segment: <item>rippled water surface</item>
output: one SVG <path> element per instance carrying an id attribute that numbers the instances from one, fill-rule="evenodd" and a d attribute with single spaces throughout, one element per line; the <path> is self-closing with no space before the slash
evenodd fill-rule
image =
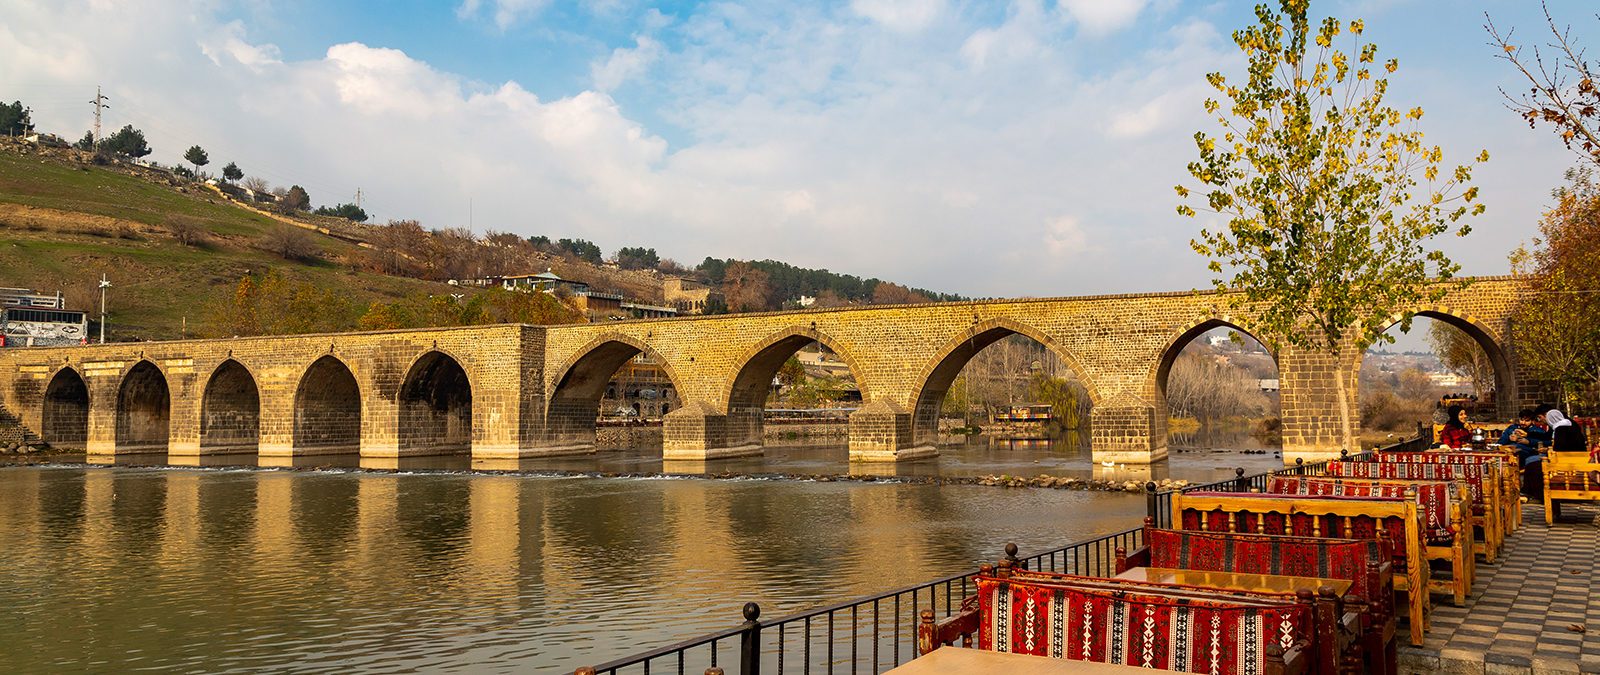
<path id="1" fill-rule="evenodd" d="M 542 673 L 567 671 L 736 624 L 742 603 L 756 600 L 769 617 L 923 581 L 997 558 L 1006 541 L 1032 552 L 1133 526 L 1143 514 L 1144 499 L 1135 494 L 887 483 L 679 478 L 562 478 L 430 470 L 471 468 L 464 457 L 416 461 L 398 471 L 94 466 L 0 468 L 0 672 Z M 1230 466 L 1265 468 L 1280 461 L 1268 456 L 1183 452 L 1154 470 L 1094 466 L 1080 448 L 981 444 L 948 448 L 941 458 L 888 470 L 913 475 L 1046 472 L 1063 476 L 1111 472 L 1203 480 L 1231 475 Z M 765 458 L 713 465 L 713 470 L 766 470 L 776 473 L 837 473 L 842 447 L 773 448 Z M 629 449 L 577 460 L 542 460 L 546 468 L 613 471 L 660 471 L 659 450 Z"/>

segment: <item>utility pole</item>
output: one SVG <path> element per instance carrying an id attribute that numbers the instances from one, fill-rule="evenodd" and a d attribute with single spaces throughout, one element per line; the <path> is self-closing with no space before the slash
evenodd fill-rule
<path id="1" fill-rule="evenodd" d="M 95 116 L 93 134 L 93 139 L 96 144 L 102 139 L 101 127 L 101 115 L 102 109 L 109 108 L 109 105 L 103 102 L 110 99 L 102 94 L 99 85 L 97 89 L 96 97 L 91 102 L 95 107 Z"/>
<path id="2" fill-rule="evenodd" d="M 355 202 L 357 207 L 360 208 L 361 206 L 363 195 L 362 190 L 358 187 L 357 191 L 355 195 Z"/>
<path id="3" fill-rule="evenodd" d="M 102 292 L 102 297 L 100 317 L 100 344 L 104 344 L 105 340 L 106 293 L 106 289 L 113 285 L 106 279 L 104 272 L 99 287 Z"/>

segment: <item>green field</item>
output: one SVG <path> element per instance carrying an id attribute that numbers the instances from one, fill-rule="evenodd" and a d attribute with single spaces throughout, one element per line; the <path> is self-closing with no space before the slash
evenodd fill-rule
<path id="1" fill-rule="evenodd" d="M 108 340 L 161 340 L 193 335 L 203 320 L 205 303 L 231 294 L 241 276 L 274 269 L 293 282 L 311 282 L 361 306 L 376 301 L 388 302 L 419 292 L 435 294 L 461 290 L 439 283 L 356 272 L 348 264 L 357 253 L 355 245 L 308 230 L 318 254 L 304 262 L 287 262 L 255 247 L 258 237 L 281 226 L 276 220 L 235 206 L 209 189 L 190 187 L 185 191 L 141 177 L 58 157 L 18 154 L 15 144 L 0 148 L 0 286 L 66 294 L 69 307 L 99 313 L 98 281 L 103 273 L 114 285 L 108 295 Z M 196 219 L 206 232 L 203 243 L 180 245 L 162 224 L 174 215 Z M 97 215 L 132 222 L 113 226 Z"/>

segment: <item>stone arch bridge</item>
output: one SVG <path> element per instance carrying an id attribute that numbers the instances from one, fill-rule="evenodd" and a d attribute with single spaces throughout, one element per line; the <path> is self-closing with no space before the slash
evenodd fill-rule
<path id="1" fill-rule="evenodd" d="M 513 325 L 0 350 L 0 394 L 4 404 L 47 441 L 97 454 L 164 452 L 179 455 L 248 453 L 274 457 L 355 452 L 372 458 L 467 453 L 478 458 L 512 458 L 593 452 L 597 405 L 613 372 L 641 351 L 654 357 L 685 403 L 666 416 L 664 450 L 667 459 L 711 459 L 761 453 L 762 410 L 774 374 L 793 352 L 817 340 L 847 361 L 865 400 L 848 422 L 852 460 L 901 460 L 933 455 L 941 400 L 964 364 L 986 346 L 1015 333 L 1034 339 L 1059 356 L 1086 386 L 1092 402 L 1092 448 L 1097 458 L 1146 463 L 1166 456 L 1166 377 L 1180 349 L 1203 332 L 1233 323 L 1217 293 L 1164 293 L 853 308 L 537 327 Z M 1415 312 L 1460 326 L 1484 345 L 1495 365 L 1502 418 L 1537 395 L 1507 341 L 1508 317 L 1521 287 L 1513 277 L 1485 278 Z M 1278 353 L 1286 458 L 1336 455 L 1339 422 L 1330 357 L 1287 350 Z M 1363 354 L 1347 355 L 1345 373 L 1353 385 Z"/>

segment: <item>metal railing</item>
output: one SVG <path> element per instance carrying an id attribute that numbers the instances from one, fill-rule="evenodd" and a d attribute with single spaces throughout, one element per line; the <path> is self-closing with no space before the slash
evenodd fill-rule
<path id="1" fill-rule="evenodd" d="M 1148 516 L 1154 519 L 1157 527 L 1171 528 L 1171 493 L 1176 492 L 1267 492 L 1272 476 L 1314 476 L 1324 474 L 1329 460 L 1309 463 L 1297 458 L 1296 465 L 1277 470 L 1246 476 L 1242 468 L 1236 469 L 1236 478 L 1204 484 L 1187 486 L 1175 491 L 1156 492 L 1154 483 L 1146 483 L 1147 507 Z M 1416 437 L 1366 452 L 1351 454 L 1342 451 L 1339 461 L 1371 461 L 1376 452 L 1400 452 L 1426 449 L 1431 439 L 1431 433 L 1424 435 L 1422 425 L 1419 424 Z"/>
<path id="2" fill-rule="evenodd" d="M 744 605 L 744 625 L 577 671 L 582 673 L 703 673 L 707 668 L 736 666 L 741 675 L 800 673 L 818 675 L 880 673 L 907 662 L 917 655 L 917 628 L 922 610 L 930 609 L 942 616 L 960 610 L 963 600 L 974 592 L 976 570 L 769 620 L 759 619 L 760 609 L 754 602 Z M 1028 569 L 1092 576 L 1113 575 L 1117 548 L 1134 549 L 1143 545 L 1143 528 L 1135 528 L 1080 542 L 1016 560 Z M 1016 547 L 1007 545 L 1007 558 L 1015 558 Z"/>
<path id="3" fill-rule="evenodd" d="M 744 623 L 728 629 L 576 671 L 575 675 L 603 673 L 669 673 L 698 675 L 713 667 L 747 675 L 798 673 L 806 675 L 880 673 L 916 658 L 919 612 L 929 608 L 942 617 L 956 612 L 974 588 L 976 570 L 769 620 L 760 620 L 760 607 L 754 603 L 744 605 Z M 1031 570 L 1112 577 L 1118 548 L 1132 551 L 1144 545 L 1142 526 L 1075 543 L 1024 558 L 1017 558 L 1015 545 L 1006 546 L 1007 557 Z M 1234 479 L 1186 487 L 1180 491 L 1265 491 L 1273 475 L 1321 475 L 1327 462 L 1298 463 L 1294 466 L 1247 477 L 1241 468 Z M 1148 513 L 1162 528 L 1170 523 L 1171 491 L 1155 492 L 1155 483 L 1146 483 Z M 1381 449 L 1399 451 L 1427 446 L 1420 436 Z M 1341 457 L 1356 461 L 1369 459 L 1372 453 L 1364 452 Z"/>

